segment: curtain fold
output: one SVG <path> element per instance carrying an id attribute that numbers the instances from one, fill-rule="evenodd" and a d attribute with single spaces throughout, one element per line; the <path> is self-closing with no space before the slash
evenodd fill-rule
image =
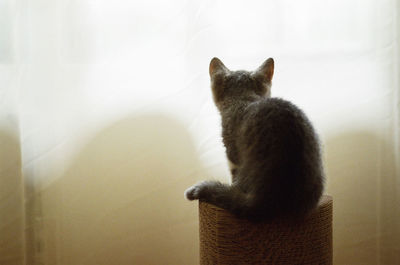
<path id="1" fill-rule="evenodd" d="M 138 1 L 44 0 L 2 0 L 0 8 L 0 263 L 21 265 L 122 264 L 198 264 L 198 234 L 197 205 L 182 199 L 185 188 L 202 179 L 229 181 L 229 172 L 220 135 L 220 116 L 213 104 L 209 86 L 208 63 L 216 55 L 231 69 L 256 69 L 267 57 L 274 57 L 276 64 L 272 95 L 288 99 L 303 109 L 310 118 L 321 136 L 327 180 L 326 192 L 334 198 L 334 264 L 400 264 L 400 154 L 399 21 L 400 5 L 398 0 L 255 1 L 170 1 L 142 0 Z"/>
<path id="2" fill-rule="evenodd" d="M 18 63 L 18 56 L 14 37 L 17 33 L 17 22 L 15 17 L 18 12 L 16 4 L 10 2 L 0 2 L 0 108 L 0 264 L 13 264 L 17 265 L 24 264 L 25 235 L 24 234 L 25 223 L 24 202 L 24 188 L 21 170 L 21 149 L 19 129 L 20 123 L 19 117 L 18 100 L 19 95 L 18 90 L 19 86 L 21 69 Z"/>

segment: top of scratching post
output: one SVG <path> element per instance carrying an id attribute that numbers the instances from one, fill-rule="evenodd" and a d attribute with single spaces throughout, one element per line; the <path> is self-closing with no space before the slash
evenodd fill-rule
<path id="1" fill-rule="evenodd" d="M 200 231 L 200 265 L 208 264 L 219 265 L 225 264 L 229 265 L 240 264 L 272 264 L 276 265 L 281 264 L 332 264 L 332 197 L 325 195 L 321 199 L 316 209 L 304 218 L 295 220 L 287 219 L 278 219 L 266 222 L 254 223 L 244 219 L 238 219 L 230 213 L 213 205 L 202 202 L 199 203 Z"/>

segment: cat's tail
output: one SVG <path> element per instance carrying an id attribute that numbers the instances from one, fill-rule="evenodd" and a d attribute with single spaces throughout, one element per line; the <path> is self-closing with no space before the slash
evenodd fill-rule
<path id="1" fill-rule="evenodd" d="M 229 209 L 226 209 L 238 217 L 253 220 L 257 220 L 266 218 L 266 213 L 264 209 L 260 203 L 256 200 L 254 194 L 241 192 L 242 191 L 234 191 L 233 199 L 233 203 Z"/>

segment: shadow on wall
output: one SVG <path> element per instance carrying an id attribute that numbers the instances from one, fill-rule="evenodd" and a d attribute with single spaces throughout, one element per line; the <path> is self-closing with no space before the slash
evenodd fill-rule
<path id="1" fill-rule="evenodd" d="M 37 195 L 35 200 L 39 203 L 43 227 L 43 252 L 37 253 L 35 259 L 39 258 L 46 264 L 142 264 L 198 264 L 198 235 L 197 204 L 186 201 L 183 196 L 183 191 L 197 180 L 205 177 L 199 175 L 204 171 L 197 157 L 191 137 L 183 126 L 175 120 L 161 115 L 149 115 L 124 119 L 102 130 L 86 145 L 76 157 L 66 174 Z"/>
<path id="2" fill-rule="evenodd" d="M 65 175 L 35 196 L 36 209 L 28 218 L 39 220 L 41 225 L 37 228 L 36 239 L 41 241 L 41 247 L 27 260 L 40 261 L 44 264 L 94 264 L 98 265 L 121 264 L 155 264 L 198 264 L 198 236 L 197 203 L 187 202 L 183 197 L 183 191 L 192 184 L 207 177 L 207 173 L 198 158 L 192 139 L 184 126 L 175 120 L 165 116 L 154 114 L 120 120 L 97 133 L 78 153 Z M 391 182 L 384 177 L 392 174 L 390 162 L 385 156 L 390 153 L 391 147 L 385 140 L 367 131 L 352 131 L 327 138 L 325 150 L 327 175 L 329 179 L 327 190 L 334 198 L 334 254 L 335 264 L 372 264 L 379 259 L 378 233 L 396 224 L 384 224 L 385 220 L 377 221 L 391 215 L 389 204 L 391 192 L 385 193 Z M 390 242 L 389 235 L 379 239 L 381 243 Z"/>
<path id="3" fill-rule="evenodd" d="M 395 206 L 394 194 L 390 183 L 394 178 L 394 165 L 391 145 L 384 139 L 367 131 L 350 131 L 350 132 L 332 136 L 327 139 L 325 150 L 326 156 L 326 172 L 329 180 L 327 192 L 333 195 L 334 201 L 334 264 L 376 264 L 380 258 L 389 260 L 380 260 L 386 264 L 394 264 L 390 253 L 378 253 L 384 248 L 383 246 L 396 238 L 388 230 L 395 225 L 392 212 Z M 379 249 L 378 242 L 382 244 Z"/>
<path id="4" fill-rule="evenodd" d="M 0 264 L 15 265 L 23 264 L 24 238 L 23 233 L 24 229 L 23 198 L 23 184 L 21 174 L 21 157 L 19 140 L 17 135 L 12 134 L 5 130 L 0 130 Z"/>

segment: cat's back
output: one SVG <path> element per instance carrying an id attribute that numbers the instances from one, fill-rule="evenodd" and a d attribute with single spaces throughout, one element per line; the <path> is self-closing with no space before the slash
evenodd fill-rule
<path id="1" fill-rule="evenodd" d="M 311 123 L 302 110 L 292 103 L 286 100 L 279 98 L 264 98 L 249 105 L 242 123 L 241 129 L 239 134 L 240 138 L 238 143 L 242 150 L 246 149 L 246 155 L 252 157 L 253 155 L 262 156 L 273 154 L 283 156 L 290 160 L 296 161 L 306 154 L 305 152 L 318 152 L 318 141 Z"/>
<path id="2" fill-rule="evenodd" d="M 246 112 L 245 123 L 250 122 L 249 126 L 253 126 L 258 129 L 263 129 L 263 128 L 274 131 L 278 131 L 283 130 L 283 131 L 300 130 L 305 130 L 311 126 L 310 122 L 302 110 L 295 105 L 289 101 L 279 98 L 265 98 L 249 104 Z"/>

